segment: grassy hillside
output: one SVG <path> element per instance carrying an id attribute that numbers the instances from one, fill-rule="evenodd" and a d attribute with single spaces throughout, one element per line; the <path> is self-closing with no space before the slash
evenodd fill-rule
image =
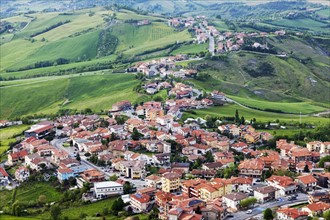
<path id="1" fill-rule="evenodd" d="M 109 74 L 107 75 L 100 75 L 80 76 L 68 78 L 63 78 L 54 80 L 31 84 L 14 87 L 1 88 L 1 101 L 0 99 L 1 118 L 13 118 L 17 116 L 30 115 L 37 113 L 54 113 L 61 108 L 81 109 L 82 110 L 88 107 L 94 110 L 109 109 L 114 102 L 127 99 L 133 101 L 138 100 L 138 95 L 133 91 L 133 87 L 139 84 L 134 75 L 122 74 Z"/>
<path id="2" fill-rule="evenodd" d="M 164 23 L 159 22 L 155 22 L 150 25 L 140 26 L 140 27 L 125 23 L 120 25 L 113 26 L 112 34 L 118 37 L 119 41 L 119 44 L 117 48 L 117 52 L 123 52 L 130 55 L 134 54 L 138 54 L 151 49 L 161 48 L 170 44 L 176 43 L 178 41 L 186 41 L 191 39 L 191 37 L 187 30 L 179 32 L 175 31 L 173 28 L 169 27 Z"/>
<path id="3" fill-rule="evenodd" d="M 0 132 L 0 155 L 4 152 L 8 150 L 10 143 L 14 143 L 16 140 L 13 136 L 19 135 L 23 133 L 23 131 L 30 127 L 28 126 L 30 125 L 20 125 L 16 126 L 13 126 L 1 129 Z"/>
<path id="4" fill-rule="evenodd" d="M 205 118 L 206 115 L 220 117 L 235 117 L 235 111 L 238 110 L 240 117 L 244 116 L 245 120 L 249 121 L 254 118 L 260 122 L 274 122 L 278 119 L 279 121 L 284 122 L 290 123 L 291 122 L 295 123 L 299 123 L 300 119 L 299 115 L 282 114 L 248 109 L 242 107 L 235 104 L 231 104 L 229 105 L 214 107 L 207 109 L 195 110 L 196 114 L 184 113 L 183 120 L 189 117 L 194 118 L 199 117 Z M 329 119 L 325 118 L 306 116 L 302 116 L 302 123 L 310 123 L 316 125 L 327 123 L 329 123 Z"/>
<path id="5" fill-rule="evenodd" d="M 207 61 L 208 66 L 201 68 L 201 73 L 209 74 L 211 78 L 205 81 L 195 81 L 194 83 L 205 89 L 210 90 L 216 89 L 221 90 L 228 94 L 248 98 L 272 101 L 290 102 L 313 101 L 329 103 L 330 99 L 329 88 L 330 90 L 329 82 L 325 76 L 329 75 L 325 72 L 330 69 L 326 66 L 319 67 L 311 63 L 303 64 L 297 57 L 287 58 L 281 58 L 271 55 L 252 53 L 241 52 L 228 55 L 226 61 Z M 195 67 L 206 62 L 204 61 L 195 61 Z"/>

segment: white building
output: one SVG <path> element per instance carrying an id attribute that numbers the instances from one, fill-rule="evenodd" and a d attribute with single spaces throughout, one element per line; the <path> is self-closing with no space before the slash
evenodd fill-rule
<path id="1" fill-rule="evenodd" d="M 96 197 L 97 198 L 107 197 L 110 196 L 119 195 L 123 194 L 123 185 L 113 181 L 105 181 L 101 182 L 95 182 L 94 185 L 94 189 Z"/>

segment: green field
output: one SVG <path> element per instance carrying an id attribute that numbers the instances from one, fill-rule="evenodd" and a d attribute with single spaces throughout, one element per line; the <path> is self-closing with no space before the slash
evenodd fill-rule
<path id="1" fill-rule="evenodd" d="M 33 201 L 37 201 L 40 195 L 44 195 L 46 196 L 46 200 L 48 203 L 53 202 L 55 202 L 59 200 L 61 196 L 60 192 L 56 191 L 56 189 L 48 183 L 34 182 L 32 183 L 25 183 L 21 186 L 17 188 L 16 198 L 15 201 L 20 201 L 24 202 Z M 0 205 L 0 209 L 12 202 L 12 197 L 13 191 L 7 191 L 9 190 L 5 191 L 2 191 L 0 195 L 1 201 L 3 201 Z"/>
<path id="2" fill-rule="evenodd" d="M 9 144 L 15 142 L 16 140 L 16 139 L 12 137 L 21 134 L 22 134 L 23 131 L 29 128 L 29 125 L 16 125 L 18 126 L 13 126 L 5 128 L 0 129 L 0 155 L 4 152 L 9 148 Z"/>
<path id="3" fill-rule="evenodd" d="M 204 52 L 208 50 L 208 44 L 206 43 L 202 44 L 194 44 L 184 45 L 177 49 L 171 52 L 173 53 L 170 53 L 176 55 L 179 54 L 196 54 L 204 51 Z"/>
<path id="4" fill-rule="evenodd" d="M 271 102 L 252 99 L 233 96 L 227 96 L 243 105 L 250 107 L 257 108 L 261 110 L 276 110 L 281 111 L 287 113 L 293 113 L 297 114 L 301 113 L 303 114 L 307 114 L 324 111 L 328 108 L 323 107 L 312 104 L 314 103 L 301 102 L 293 103 L 275 102 Z"/>
<path id="5" fill-rule="evenodd" d="M 325 18 L 329 19 L 330 17 L 330 9 L 328 8 L 329 9 L 324 9 L 317 11 L 316 12 L 317 15 L 323 18 Z"/>
<path id="6" fill-rule="evenodd" d="M 169 27 L 164 23 L 159 22 L 155 22 L 150 25 L 141 26 L 139 27 L 131 25 L 126 23 L 119 25 L 113 27 L 112 34 L 118 37 L 119 41 L 119 44 L 117 48 L 117 52 L 123 52 L 128 55 L 137 54 L 147 51 L 152 49 L 161 48 L 168 45 L 176 43 L 177 41 L 182 42 L 186 41 L 191 40 L 191 37 L 187 30 L 176 32 L 173 28 Z"/>
<path id="7" fill-rule="evenodd" d="M 207 63 L 208 67 L 204 68 L 200 72 L 205 74 L 209 74 L 210 78 L 203 81 L 197 80 L 191 80 L 197 87 L 210 92 L 214 90 L 220 90 L 227 94 L 244 98 L 259 100 L 265 100 L 273 102 L 288 102 L 293 103 L 297 102 L 318 103 L 322 103 L 322 106 L 329 107 L 330 96 L 329 92 L 330 86 L 328 79 L 329 76 L 327 67 L 320 67 L 316 66 L 311 63 L 305 65 L 299 61 L 299 58 L 280 58 L 272 55 L 262 54 L 240 51 L 241 52 L 228 54 L 226 61 L 194 61 L 192 65 L 197 65 Z M 265 70 L 261 71 L 260 76 L 254 76 L 249 74 L 246 69 L 251 68 L 256 69 L 265 64 L 270 64 L 273 69 L 272 73 L 267 75 Z M 306 54 L 311 53 L 315 53 L 315 57 L 321 56 L 322 53 L 316 48 L 306 46 L 298 49 L 297 53 L 302 53 L 302 48 L 306 48 Z M 322 59 L 314 58 L 323 63 L 327 62 L 326 58 Z M 275 42 L 282 47 L 284 43 Z M 294 48 L 294 45 L 286 49 L 289 50 Z M 301 112 L 308 112 L 302 109 Z M 305 55 L 304 59 L 308 58 Z M 312 108 L 311 112 L 315 111 Z"/>
<path id="8" fill-rule="evenodd" d="M 240 116 L 244 116 L 245 119 L 250 121 L 251 119 L 256 118 L 257 121 L 262 122 L 274 122 L 278 119 L 281 122 L 288 122 L 286 123 L 292 122 L 299 123 L 300 119 L 299 115 L 294 115 L 274 113 L 247 109 L 242 107 L 235 104 L 227 105 L 217 107 L 213 107 L 208 109 L 195 110 L 196 114 L 184 113 L 183 120 L 189 117 L 194 117 L 192 118 L 200 117 L 204 118 L 206 115 L 220 117 L 235 117 L 235 111 L 238 110 Z M 317 125 L 330 122 L 329 118 L 314 117 L 306 116 L 302 116 L 302 123 L 309 123 Z"/>
<path id="9" fill-rule="evenodd" d="M 68 78 L 62 78 L 54 80 L 31 84 L 14 87 L 1 88 L 1 98 L 0 102 L 1 116 L 3 118 L 12 118 L 18 116 L 31 115 L 37 113 L 54 113 L 61 108 L 67 108 L 78 109 L 91 108 L 98 111 L 109 109 L 113 103 L 127 99 L 133 101 L 138 100 L 138 95 L 133 91 L 133 87 L 139 84 L 134 75 L 126 74 L 106 74 L 104 75 L 94 75 L 80 76 Z M 67 103 L 63 105 L 65 101 Z"/>
<path id="10" fill-rule="evenodd" d="M 305 30 L 307 29 L 308 30 L 319 32 L 324 32 L 329 33 L 329 31 L 326 27 L 327 24 L 316 21 L 309 18 L 303 18 L 299 19 L 281 19 L 272 21 L 271 24 L 277 25 L 278 26 L 294 28 Z"/>
<path id="11" fill-rule="evenodd" d="M 116 55 L 109 55 L 111 56 L 103 57 L 98 59 L 94 59 L 89 61 L 85 61 L 66 64 L 41 68 L 32 69 L 23 71 L 9 72 L 0 73 L 0 76 L 7 79 L 12 76 L 15 77 L 20 78 L 33 77 L 37 77 L 51 75 L 56 75 L 60 74 L 62 72 L 67 71 L 67 75 L 68 74 L 74 69 L 84 68 L 90 66 L 108 63 L 114 61 L 116 57 Z M 16 82 L 10 81 L 1 81 L 0 84 L 1 85 L 16 84 Z M 39 80 L 37 79 L 31 79 L 34 80 Z M 25 79 L 21 81 L 22 83 Z M 17 81 L 19 80 L 14 80 Z"/>

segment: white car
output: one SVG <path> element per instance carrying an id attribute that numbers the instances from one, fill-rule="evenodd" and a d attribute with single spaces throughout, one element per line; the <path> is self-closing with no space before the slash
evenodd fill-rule
<path id="1" fill-rule="evenodd" d="M 251 208 L 250 210 L 248 210 L 247 209 L 246 214 L 251 214 L 252 212 Z"/>

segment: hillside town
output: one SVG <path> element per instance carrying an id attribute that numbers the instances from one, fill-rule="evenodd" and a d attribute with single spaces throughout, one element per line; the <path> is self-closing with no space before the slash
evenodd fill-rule
<path id="1" fill-rule="evenodd" d="M 172 27 L 179 28 L 188 28 L 193 32 L 195 37 L 194 42 L 198 44 L 209 43 L 209 52 L 213 55 L 217 54 L 221 54 L 232 51 L 237 51 L 241 49 L 256 51 L 260 52 L 273 53 L 278 54 L 277 52 L 271 50 L 268 46 L 266 39 L 266 37 L 271 35 L 278 36 L 286 36 L 286 30 L 277 30 L 272 33 L 262 32 L 243 32 L 223 31 L 219 31 L 215 26 L 208 22 L 205 16 L 195 16 L 197 17 L 179 18 L 173 18 L 168 20 L 168 25 Z M 282 52 L 278 55 L 283 56 L 287 56 Z"/>
<path id="2" fill-rule="evenodd" d="M 41 174 L 46 181 L 53 175 L 62 184 L 69 181 L 75 183 L 75 188 L 89 187 L 81 200 L 94 202 L 119 195 L 133 213 L 147 213 L 156 207 L 159 219 L 175 219 L 179 220 L 190 219 L 218 220 L 233 217 L 239 219 L 258 218 L 265 209 L 274 209 L 278 219 L 304 219 L 319 215 L 330 208 L 330 173 L 317 165 L 320 159 L 330 153 L 330 142 L 313 141 L 308 143 L 306 148 L 284 139 L 278 140 L 274 149 L 264 147 L 273 137 L 270 133 L 256 130 L 253 125 L 240 121 L 229 123 L 216 121 L 217 129 L 208 129 L 207 120 L 190 118 L 184 121 L 180 121 L 183 112 L 191 109 L 208 108 L 214 105 L 217 100 L 226 101 L 226 95 L 216 90 L 201 98 L 193 87 L 181 82 L 168 83 L 164 81 L 154 86 L 158 88 L 167 88 L 170 99 L 163 101 L 150 101 L 135 105 L 126 100 L 113 104 L 106 115 L 86 115 L 82 114 L 61 116 L 52 121 L 42 121 L 33 125 L 24 132 L 25 138 L 14 146 L 9 154 L 4 168 L 0 168 L 1 186 L 11 189 L 28 180 L 32 175 Z M 148 76 L 158 74 L 166 76 L 171 74 L 170 63 L 185 58 L 178 56 L 139 64 L 133 69 Z M 10 176 L 6 170 L 14 168 L 14 175 Z M 304 204 L 302 208 L 294 208 L 295 204 Z M 190 71 L 180 70 L 185 77 Z M 328 162 L 324 167 L 330 167 Z M 147 89 L 153 87 L 145 85 Z"/>

